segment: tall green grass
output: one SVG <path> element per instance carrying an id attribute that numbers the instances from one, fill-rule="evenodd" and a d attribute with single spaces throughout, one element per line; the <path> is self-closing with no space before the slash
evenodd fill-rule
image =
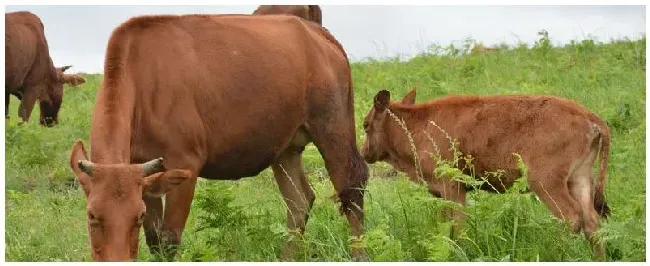
<path id="1" fill-rule="evenodd" d="M 417 86 L 419 101 L 455 94 L 491 95 L 496 94 L 550 94 L 578 101 L 607 121 L 612 130 L 612 147 L 605 194 L 613 214 L 598 233 L 607 241 L 607 260 L 645 261 L 645 111 L 645 40 L 619 40 L 606 44 L 585 40 L 554 48 L 545 33 L 541 33 L 539 42 L 532 46 L 501 47 L 499 52 L 467 55 L 468 47 L 448 47 L 430 46 L 430 50 L 404 62 L 397 58 L 381 61 L 371 59 L 351 64 L 354 83 L 358 144 L 362 141 L 362 120 L 372 105 L 372 100 L 378 89 L 385 88 L 398 98 Z M 587 261 L 591 259 L 589 247 L 582 234 L 573 234 L 532 195 L 516 193 L 492 194 L 480 191 L 470 193 L 465 211 L 468 215 L 463 232 L 456 241 L 449 239 L 451 223 L 442 218 L 441 210 L 450 203 L 430 196 L 425 187 L 409 182 L 402 174 L 389 179 L 390 166 L 380 163 L 371 166 L 371 176 L 366 197 L 366 234 L 362 241 L 373 261 Z M 69 150 L 76 139 L 81 138 L 87 143 L 94 98 L 102 79 L 101 75 L 90 75 L 81 88 L 67 88 L 58 126 L 44 129 L 37 124 L 37 109 L 28 125 L 17 125 L 17 100 L 13 97 L 5 132 L 6 259 L 10 261 L 86 261 L 91 260 L 86 232 L 85 199 L 68 166 Z M 213 181 L 200 180 L 178 259 L 182 261 L 277 261 L 281 253 L 282 243 L 290 237 L 284 225 L 286 210 L 270 170 L 266 170 L 257 177 L 234 181 Z M 316 196 L 305 236 L 299 239 L 305 247 L 294 259 L 304 261 L 350 261 L 347 220 L 339 215 L 335 203 L 329 198 L 334 192 L 321 159 L 314 145 L 309 145 L 304 154 L 304 164 Z M 142 235 L 140 253 L 140 260 L 153 260 Z"/>

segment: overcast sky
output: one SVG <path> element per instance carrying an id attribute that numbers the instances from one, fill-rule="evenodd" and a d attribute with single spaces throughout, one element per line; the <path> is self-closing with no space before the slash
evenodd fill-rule
<path id="1" fill-rule="evenodd" d="M 554 44 L 563 44 L 573 40 L 580 40 L 590 36 L 600 41 L 625 38 L 637 39 L 645 35 L 645 7 L 641 6 L 321 6 L 323 14 L 323 23 L 343 45 L 353 61 L 370 57 L 380 58 L 400 55 L 406 58 L 423 50 L 432 42 L 445 46 L 451 43 L 460 45 L 465 38 L 471 37 L 488 45 L 501 43 L 514 44 L 518 42 L 532 43 L 538 39 L 537 32 L 542 29 L 547 30 Z M 28 10 L 38 15 L 44 23 L 46 36 L 55 65 L 73 65 L 72 72 L 102 72 L 105 49 L 111 30 L 132 16 L 150 14 L 168 14 L 213 13 L 218 14 L 251 13 L 257 6 L 6 6 L 6 12 Z"/>

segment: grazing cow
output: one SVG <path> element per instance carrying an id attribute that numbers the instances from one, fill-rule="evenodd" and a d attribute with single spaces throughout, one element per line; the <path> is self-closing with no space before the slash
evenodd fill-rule
<path id="1" fill-rule="evenodd" d="M 315 197 L 303 170 L 301 154 L 307 144 L 313 141 L 321 154 L 341 204 L 341 212 L 347 216 L 353 236 L 358 237 L 363 233 L 363 191 L 367 178 L 367 167 L 356 146 L 351 74 L 346 54 L 340 44 L 320 26 L 292 16 L 209 15 L 132 17 L 113 31 L 107 47 L 103 80 L 92 115 L 90 138 L 91 158 L 87 157 L 81 140 L 75 143 L 71 153 L 70 164 L 87 197 L 88 223 L 92 255 L 95 260 L 127 260 L 137 258 L 139 226 L 143 223 L 148 246 L 153 252 L 164 251 L 173 258 L 189 213 L 197 177 L 220 180 L 233 180 L 257 175 L 270 165 L 280 191 L 288 207 L 287 225 L 292 233 L 300 234 L 304 231 L 310 209 Z M 283 258 L 290 258 L 297 242 L 286 242 Z M 352 257 L 364 259 L 363 248 L 352 248 Z M 164 211 L 161 197 L 166 194 Z"/>
<path id="2" fill-rule="evenodd" d="M 67 84 L 68 84 L 73 87 L 76 87 L 81 85 L 85 83 L 87 81 L 79 74 L 63 74 L 61 78 L 62 83 Z"/>
<path id="3" fill-rule="evenodd" d="M 567 219 L 575 232 L 583 230 L 597 257 L 604 257 L 604 247 L 591 237 L 599 225 L 598 214 L 606 218 L 610 211 L 604 199 L 604 189 L 610 141 L 610 130 L 603 121 L 587 109 L 571 101 L 551 96 L 450 96 L 422 104 L 415 104 L 415 91 L 411 91 L 401 102 L 390 102 L 390 92 L 382 90 L 375 96 L 374 105 L 365 119 L 363 124 L 366 136 L 361 153 L 367 163 L 384 161 L 404 172 L 415 182 L 424 181 L 433 195 L 464 204 L 469 188 L 457 181 L 435 177 L 434 170 L 436 163 L 431 156 L 438 154 L 445 160 L 453 159 L 449 137 L 459 142 L 457 147 L 464 155 L 472 155 L 473 172 L 478 180 L 487 180 L 479 189 L 502 191 L 510 187 L 521 175 L 514 153 L 520 154 L 528 169 L 528 188 L 536 193 L 556 217 Z M 600 174 L 593 190 L 592 170 L 597 156 L 600 156 Z M 397 119 L 402 120 L 412 136 L 407 135 Z M 462 213 L 452 212 L 456 219 L 463 220 Z M 503 176 L 487 174 L 502 170 Z M 470 169 L 461 165 L 466 174 L 471 174 Z M 412 149 L 418 150 L 414 156 Z M 409 137 L 415 146 L 411 146 Z"/>
<path id="4" fill-rule="evenodd" d="M 322 13 L 320 7 L 317 5 L 260 5 L 253 13 L 253 15 L 264 15 L 281 14 L 294 15 L 317 23 L 322 26 Z"/>
<path id="5" fill-rule="evenodd" d="M 5 13 L 5 53 L 6 57 L 5 64 L 5 116 L 8 117 L 8 108 L 10 100 L 10 95 L 16 96 L 21 102 L 19 109 L 19 115 L 23 121 L 28 122 L 35 103 L 38 99 L 41 112 L 40 117 L 40 123 L 45 126 L 51 126 L 58 123 L 58 114 L 63 98 L 63 85 L 60 79 L 64 71 L 70 67 L 55 68 L 49 54 L 48 45 L 44 33 L 44 27 L 40 19 L 31 12 L 22 11 Z"/>

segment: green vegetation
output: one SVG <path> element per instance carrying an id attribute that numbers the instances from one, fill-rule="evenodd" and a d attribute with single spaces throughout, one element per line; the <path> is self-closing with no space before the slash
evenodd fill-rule
<path id="1" fill-rule="evenodd" d="M 374 95 L 381 87 L 390 90 L 395 97 L 401 97 L 412 87 L 418 87 L 418 102 L 453 94 L 550 94 L 578 101 L 607 121 L 612 131 L 612 148 L 605 192 L 612 215 L 599 232 L 607 242 L 607 260 L 645 261 L 645 196 L 645 83 L 646 40 L 620 40 L 605 44 L 587 40 L 553 48 L 544 32 L 534 46 L 501 47 L 498 51 L 470 54 L 467 48 L 431 46 L 430 52 L 421 54 L 405 62 L 395 59 L 382 61 L 368 60 L 352 64 L 354 84 L 358 144 L 362 142 L 362 120 L 371 106 Z M 582 234 L 573 234 L 531 194 L 520 194 L 515 190 L 504 194 L 470 193 L 465 211 L 468 217 L 463 232 L 455 242 L 448 238 L 451 224 L 442 218 L 441 210 L 450 203 L 430 196 L 424 187 L 409 182 L 403 174 L 388 179 L 390 167 L 382 163 L 373 165 L 366 200 L 366 233 L 363 243 L 373 261 L 587 261 L 591 259 L 589 247 Z M 16 98 L 12 98 L 11 112 L 5 128 L 6 259 L 10 261 L 87 261 L 91 259 L 88 245 L 84 196 L 68 166 L 69 150 L 76 139 L 81 138 L 87 143 L 95 94 L 101 82 L 101 75 L 90 75 L 81 88 L 67 88 L 58 127 L 41 128 L 36 121 L 39 111 L 35 109 L 31 122 L 18 126 Z M 269 169 L 257 177 L 234 181 L 212 181 L 200 180 L 178 259 L 184 261 L 274 261 L 279 258 L 283 241 L 290 237 L 285 227 L 285 207 Z M 317 196 L 303 240 L 307 246 L 296 259 L 307 261 L 345 261 L 350 259 L 348 252 L 348 224 L 330 197 L 334 192 L 319 154 L 312 144 L 305 151 L 304 164 Z M 142 234 L 140 260 L 152 260 Z"/>

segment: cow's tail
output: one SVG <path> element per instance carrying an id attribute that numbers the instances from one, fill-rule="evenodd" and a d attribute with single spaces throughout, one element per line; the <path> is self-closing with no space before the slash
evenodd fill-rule
<path id="1" fill-rule="evenodd" d="M 309 11 L 308 11 L 310 19 L 315 22 L 316 22 L 320 25 L 322 25 L 322 13 L 320 7 L 317 5 L 309 5 Z"/>
<path id="2" fill-rule="evenodd" d="M 598 178 L 596 182 L 595 192 L 594 197 L 594 207 L 601 217 L 606 218 L 611 214 L 610 208 L 608 206 L 605 200 L 604 192 L 604 188 L 606 181 L 607 169 L 610 147 L 611 137 L 609 129 L 606 124 L 601 121 L 601 127 L 600 142 L 601 144 L 599 158 L 600 156 L 600 162 Z"/>

